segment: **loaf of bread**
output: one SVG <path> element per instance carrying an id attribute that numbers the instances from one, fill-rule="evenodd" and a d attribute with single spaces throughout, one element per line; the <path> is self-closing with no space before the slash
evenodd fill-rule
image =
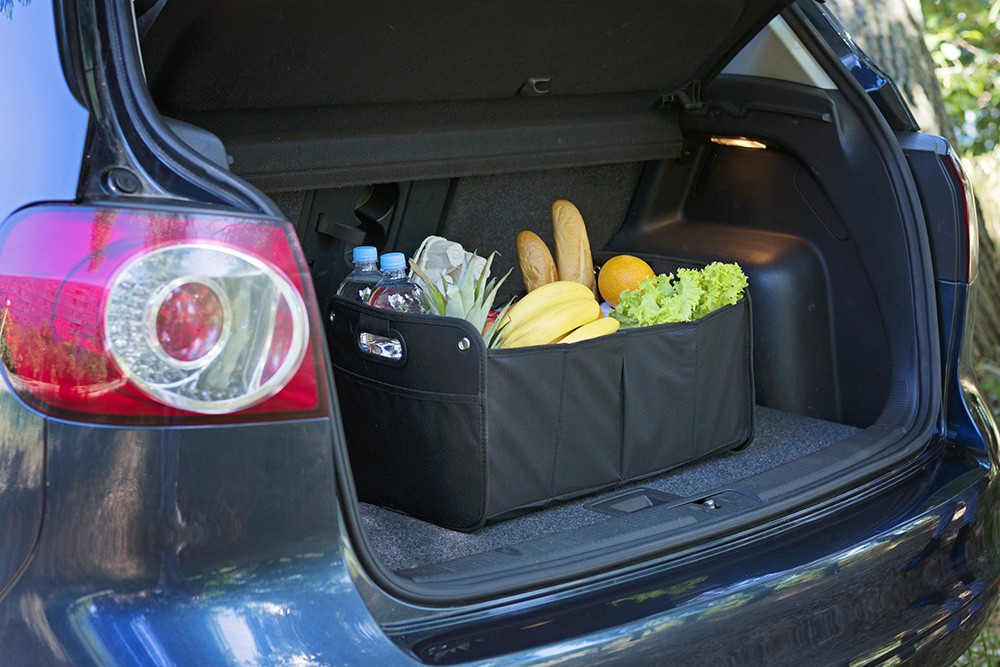
<path id="1" fill-rule="evenodd" d="M 551 205 L 556 251 L 556 262 L 559 279 L 579 282 L 590 288 L 597 296 L 593 262 L 587 231 L 582 217 L 576 206 L 566 200 L 557 200 Z"/>
<path id="2" fill-rule="evenodd" d="M 516 246 L 520 267 L 526 290 L 529 292 L 545 284 L 558 280 L 555 262 L 547 245 L 537 234 L 529 230 L 523 230 L 516 236 Z"/>

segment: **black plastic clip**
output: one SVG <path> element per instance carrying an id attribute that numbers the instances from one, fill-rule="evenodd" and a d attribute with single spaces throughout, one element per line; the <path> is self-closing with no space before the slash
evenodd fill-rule
<path id="1" fill-rule="evenodd" d="M 349 225 L 331 220 L 321 213 L 316 224 L 316 231 L 321 234 L 344 241 L 350 247 L 361 245 L 364 241 L 366 234 L 365 230 L 358 227 Z"/>
<path id="2" fill-rule="evenodd" d="M 702 110 L 704 106 L 702 95 L 702 87 L 700 81 L 692 81 L 682 88 L 662 96 L 662 106 L 667 106 L 673 104 L 678 104 L 687 112 L 697 112 Z"/>
<path id="3" fill-rule="evenodd" d="M 531 77 L 524 82 L 518 92 L 518 96 L 532 97 L 545 95 L 549 93 L 548 85 L 551 81 L 551 77 Z"/>

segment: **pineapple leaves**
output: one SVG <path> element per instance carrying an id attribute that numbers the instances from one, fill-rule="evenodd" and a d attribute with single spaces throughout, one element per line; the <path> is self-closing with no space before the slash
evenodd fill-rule
<path id="1" fill-rule="evenodd" d="M 421 281 L 421 295 L 423 304 L 431 314 L 445 315 L 447 301 L 445 296 L 434 283 L 412 259 L 408 261 L 412 271 L 418 276 Z"/>
<path id="2" fill-rule="evenodd" d="M 409 263 L 413 273 L 421 283 L 423 304 L 431 314 L 465 319 L 483 334 L 485 341 L 490 348 L 499 345 L 499 327 L 494 324 L 486 329 L 486 323 L 499 289 L 511 271 L 499 279 L 490 279 L 490 270 L 497 252 L 492 252 L 482 269 L 478 274 L 475 270 L 475 261 L 471 260 L 462 265 L 459 275 L 456 279 L 444 274 L 435 282 L 411 259 Z M 501 313 L 501 318 L 510 304 L 508 302 Z"/>
<path id="3" fill-rule="evenodd" d="M 488 348 L 497 348 L 501 346 L 503 332 L 507 329 L 509 322 L 505 322 L 501 325 L 508 310 L 514 302 L 512 298 L 507 304 L 502 307 L 493 323 L 483 332 L 483 338 Z"/>

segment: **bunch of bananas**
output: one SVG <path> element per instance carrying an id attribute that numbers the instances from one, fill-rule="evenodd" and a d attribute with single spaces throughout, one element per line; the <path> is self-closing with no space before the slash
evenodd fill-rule
<path id="1" fill-rule="evenodd" d="M 566 343 L 575 342 L 617 331 L 620 322 L 612 318 L 604 317 L 591 289 L 581 283 L 572 281 L 554 281 L 536 288 L 511 307 L 501 320 L 501 348 L 521 347 L 561 342 Z"/>

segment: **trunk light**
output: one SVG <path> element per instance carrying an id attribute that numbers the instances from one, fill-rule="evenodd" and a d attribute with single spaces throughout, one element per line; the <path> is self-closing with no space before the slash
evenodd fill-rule
<path id="1" fill-rule="evenodd" d="M 767 148 L 766 144 L 758 140 L 752 139 L 745 137 L 726 137 L 712 136 L 711 141 L 719 145 L 749 149 L 762 150 Z"/>
<path id="2" fill-rule="evenodd" d="M 291 226 L 284 222 L 214 215 L 89 208 L 65 205 L 30 208 L 13 215 L 0 230 L 0 303 L 5 303 L 0 332 L 0 355 L 14 390 L 40 410 L 61 417 L 120 423 L 204 423 L 274 419 L 325 414 L 322 358 L 309 333 L 319 331 L 309 280 Z"/>

